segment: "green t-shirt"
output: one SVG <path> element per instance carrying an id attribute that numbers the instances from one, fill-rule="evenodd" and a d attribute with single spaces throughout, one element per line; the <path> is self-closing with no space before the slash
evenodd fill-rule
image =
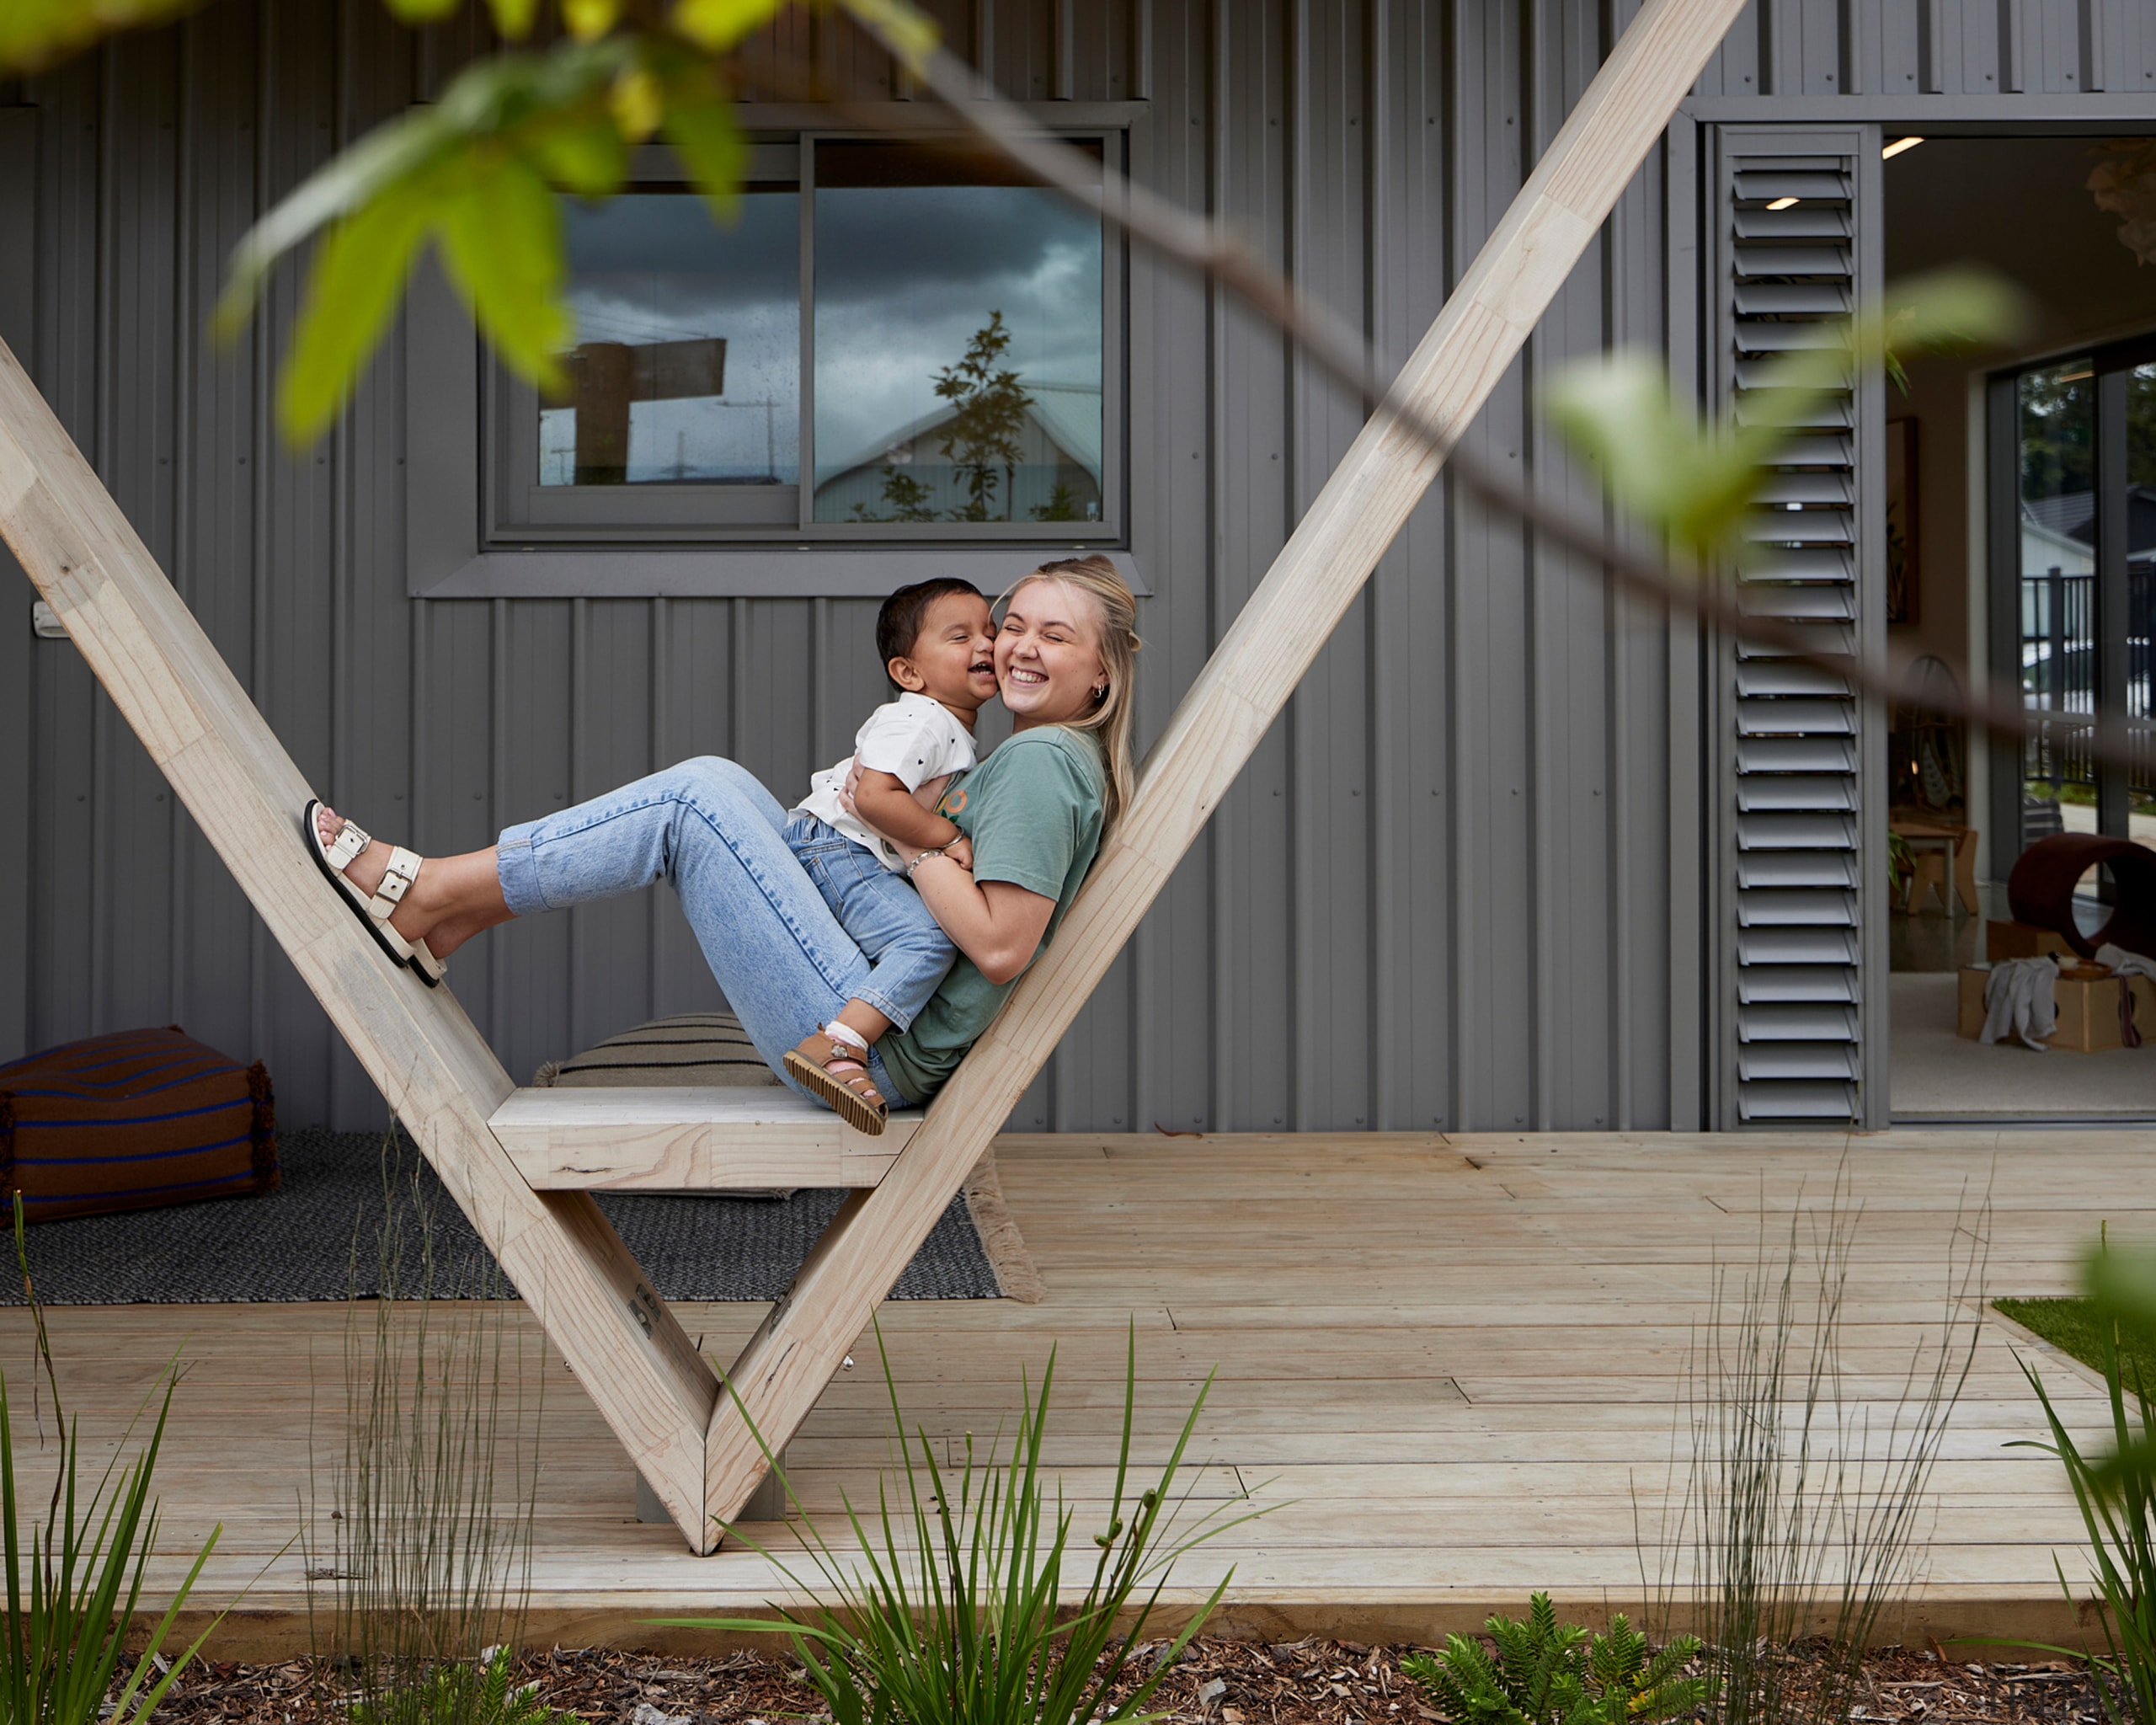
<path id="1" fill-rule="evenodd" d="M 985 762 L 949 786 L 939 809 L 973 841 L 974 880 L 1007 882 L 1055 901 L 1041 945 L 1051 939 L 1095 858 L 1102 830 L 1106 763 L 1091 735 L 1059 726 L 1044 725 L 1015 734 L 994 750 Z M 887 1070 L 908 1097 L 923 1103 L 934 1096 L 997 1012 L 1017 981 L 992 984 L 962 952 L 942 985 L 907 1030 L 886 1035 L 878 1045 Z"/>

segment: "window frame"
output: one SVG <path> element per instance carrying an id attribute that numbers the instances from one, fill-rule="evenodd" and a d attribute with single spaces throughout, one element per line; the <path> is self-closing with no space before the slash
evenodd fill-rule
<path id="1" fill-rule="evenodd" d="M 778 179 L 768 167 L 794 149 L 801 229 L 802 430 L 792 520 L 712 521 L 708 505 L 739 498 L 736 487 L 520 487 L 525 497 L 551 491 L 542 510 L 518 506 L 515 462 L 536 451 L 536 397 L 485 352 L 468 316 L 431 262 L 414 279 L 406 312 L 407 547 L 409 590 L 414 596 L 712 595 L 787 596 L 881 595 L 901 580 L 978 566 L 993 581 L 1025 552 L 1107 552 L 1141 594 L 1147 590 L 1129 553 L 1138 427 L 1130 308 L 1138 294 L 1133 274 L 1147 267 L 1111 224 L 1104 229 L 1102 259 L 1102 517 L 1099 521 L 876 523 L 814 522 L 814 147 L 821 140 L 948 138 L 960 134 L 948 117 L 903 101 L 845 115 L 803 104 L 744 105 L 740 120 L 766 161 L 752 165 L 751 179 Z M 1028 104 L 1043 135 L 1102 139 L 1106 165 L 1141 179 L 1146 168 L 1146 103 Z M 670 152 L 655 145 L 636 152 L 631 185 L 680 184 L 683 174 Z M 530 414 L 528 437 L 505 434 L 506 416 Z"/>

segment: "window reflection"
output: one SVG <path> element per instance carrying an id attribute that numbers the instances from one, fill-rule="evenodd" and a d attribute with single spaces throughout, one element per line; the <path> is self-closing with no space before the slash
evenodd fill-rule
<path id="1" fill-rule="evenodd" d="M 568 357 L 570 401 L 541 410 L 540 482 L 546 486 L 688 483 L 777 487 L 798 482 L 799 428 L 798 194 L 791 188 L 751 188 L 734 227 L 719 227 L 696 199 L 683 193 L 627 193 L 598 206 L 565 202 L 565 238 L 579 344 Z"/>
<path id="2" fill-rule="evenodd" d="M 815 521 L 819 522 L 1098 521 L 1103 505 L 1102 244 L 1100 222 L 1043 188 L 995 178 L 996 168 L 931 145 L 826 141 L 817 147 L 814 245 Z"/>

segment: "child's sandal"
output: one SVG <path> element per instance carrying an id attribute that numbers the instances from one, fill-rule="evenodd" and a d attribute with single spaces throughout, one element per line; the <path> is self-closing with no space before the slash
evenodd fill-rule
<path id="1" fill-rule="evenodd" d="M 888 1123 L 888 1107 L 870 1079 L 865 1053 L 819 1030 L 784 1056 L 786 1071 L 816 1097 L 828 1103 L 846 1124 L 867 1136 L 881 1135 Z"/>

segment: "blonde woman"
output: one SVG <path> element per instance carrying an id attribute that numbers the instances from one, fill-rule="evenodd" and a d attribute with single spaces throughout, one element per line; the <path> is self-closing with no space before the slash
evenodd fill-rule
<path id="1" fill-rule="evenodd" d="M 785 1054 L 819 1035 L 857 990 L 870 967 L 786 841 L 787 811 L 751 774 L 731 761 L 708 757 L 688 761 L 579 806 L 504 831 L 494 846 L 459 856 L 427 859 L 380 842 L 318 803 L 306 810 L 305 835 L 318 858 L 389 949 L 430 981 L 464 941 L 501 921 L 671 881 L 718 985 L 768 1065 L 804 1095 L 813 1095 L 785 1070 Z M 1132 789 L 1131 732 L 1135 601 L 1107 558 L 1094 556 L 1045 563 L 1008 593 L 995 639 L 995 669 L 1015 734 L 946 791 L 941 808 L 971 844 L 971 868 L 947 854 L 899 847 L 922 898 L 960 951 L 943 985 L 906 1031 L 890 1033 L 867 1055 L 867 1077 L 880 1097 L 916 1106 L 933 1098 L 1059 925 Z"/>

